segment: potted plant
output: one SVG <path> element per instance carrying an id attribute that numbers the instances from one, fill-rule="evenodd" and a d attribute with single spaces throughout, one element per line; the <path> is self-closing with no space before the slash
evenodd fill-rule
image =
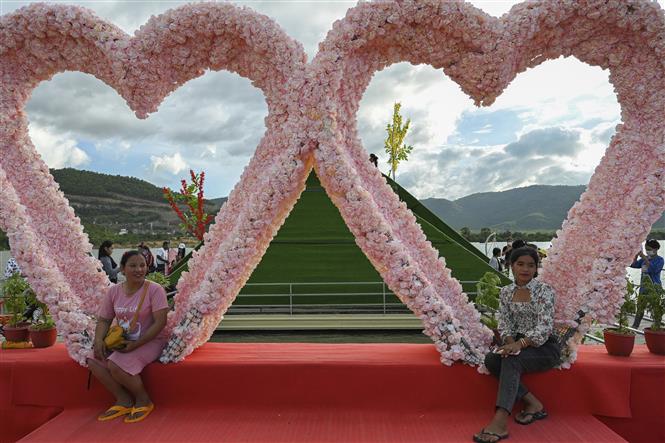
<path id="1" fill-rule="evenodd" d="M 501 337 L 498 328 L 498 319 L 495 317 L 499 309 L 500 303 L 499 297 L 501 280 L 495 273 L 490 272 L 486 272 L 477 283 L 477 294 L 474 302 L 481 312 L 481 322 L 494 332 L 494 344 L 501 345 Z"/>
<path id="2" fill-rule="evenodd" d="M 2 292 L 6 308 L 11 316 L 8 323 L 4 327 L 4 334 L 7 341 L 14 342 L 28 341 L 28 327 L 29 323 L 23 321 L 23 314 L 27 306 L 25 292 L 30 289 L 29 285 L 20 274 L 15 273 L 2 283 Z"/>
<path id="3" fill-rule="evenodd" d="M 630 356 L 634 347 L 635 337 L 635 333 L 628 328 L 628 314 L 635 313 L 636 307 L 635 294 L 637 286 L 627 280 L 627 285 L 626 292 L 624 296 L 624 301 L 621 306 L 618 317 L 619 326 L 616 328 L 608 328 L 604 329 L 603 333 L 605 344 L 608 354 L 618 356 Z"/>
<path id="4" fill-rule="evenodd" d="M 46 305 L 42 302 L 38 300 L 33 290 L 26 291 L 28 303 L 34 304 L 35 308 L 32 315 L 32 323 L 28 329 L 31 342 L 35 348 L 43 348 L 51 346 L 56 342 L 57 336 L 57 332 L 54 321 L 50 314 Z"/>
<path id="5" fill-rule="evenodd" d="M 661 355 L 665 355 L 665 331 L 662 326 L 662 320 L 665 309 L 665 290 L 660 286 L 655 284 L 648 278 L 644 280 L 642 290 L 638 297 L 638 303 L 648 309 L 651 313 L 653 320 L 652 327 L 644 329 L 645 338 L 647 346 L 650 352 Z"/>

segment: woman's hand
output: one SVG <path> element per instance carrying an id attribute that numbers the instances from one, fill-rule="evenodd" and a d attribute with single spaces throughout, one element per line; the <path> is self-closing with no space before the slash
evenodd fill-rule
<path id="1" fill-rule="evenodd" d="M 117 350 L 118 352 L 125 353 L 130 352 L 136 349 L 140 346 L 137 342 L 138 341 L 131 341 L 125 340 L 124 343 L 125 346 L 122 348 Z"/>
<path id="2" fill-rule="evenodd" d="M 497 349 L 497 353 L 501 355 L 502 357 L 506 357 L 510 355 L 518 353 L 522 348 L 521 344 L 518 342 L 514 342 L 502 346 Z"/>
<path id="3" fill-rule="evenodd" d="M 108 350 L 105 345 L 104 341 L 95 341 L 94 348 L 94 354 L 97 359 L 101 361 L 105 360 L 108 354 Z"/>

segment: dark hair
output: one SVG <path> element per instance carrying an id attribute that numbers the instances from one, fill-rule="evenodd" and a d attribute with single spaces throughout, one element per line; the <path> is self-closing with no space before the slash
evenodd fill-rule
<path id="1" fill-rule="evenodd" d="M 655 239 L 650 239 L 646 241 L 646 246 L 652 249 L 658 250 L 660 247 L 660 243 Z"/>
<path id="2" fill-rule="evenodd" d="M 108 256 L 110 255 L 106 253 L 105 249 L 112 246 L 113 242 L 109 240 L 104 240 L 99 247 L 98 254 L 98 259 L 100 259 L 103 257 Z"/>
<path id="3" fill-rule="evenodd" d="M 139 256 L 145 259 L 143 255 L 137 250 L 128 250 L 122 255 L 120 263 L 120 266 L 123 267 L 125 266 L 130 258 L 134 256 Z"/>
<path id="4" fill-rule="evenodd" d="M 539 256 L 537 250 L 527 246 L 514 249 L 510 252 L 510 263 L 513 264 L 519 257 L 526 256 L 530 256 L 534 261 L 537 269 L 539 262 Z M 537 277 L 537 270 L 533 277 Z"/>
<path id="5" fill-rule="evenodd" d="M 164 247 L 169 246 L 170 242 L 168 241 L 164 241 L 162 245 L 162 247 Z"/>
<path id="6" fill-rule="evenodd" d="M 513 241 L 512 245 L 511 245 L 513 249 L 516 249 L 521 248 L 526 246 L 526 242 L 525 241 L 521 239 L 516 239 L 518 240 Z"/>
<path id="7" fill-rule="evenodd" d="M 492 251 L 493 256 L 495 256 L 499 254 L 501 254 L 501 252 L 502 252 L 500 248 L 496 247 L 494 247 Z"/>

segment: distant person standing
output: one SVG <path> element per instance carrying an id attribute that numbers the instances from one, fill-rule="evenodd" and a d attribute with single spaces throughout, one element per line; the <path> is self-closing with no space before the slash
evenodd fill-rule
<path id="1" fill-rule="evenodd" d="M 376 167 L 378 168 L 378 155 L 377 157 L 374 153 L 370 154 L 369 159 L 370 163 L 371 163 Z"/>
<path id="2" fill-rule="evenodd" d="M 656 239 L 648 239 L 645 245 L 646 256 L 641 250 L 635 255 L 631 268 L 641 269 L 641 274 L 640 293 L 644 292 L 644 282 L 648 279 L 654 284 L 662 287 L 662 283 L 660 275 L 663 269 L 665 260 L 657 254 L 661 244 Z M 644 307 L 638 307 L 632 327 L 636 329 L 640 326 L 641 321 L 644 315 Z"/>
<path id="3" fill-rule="evenodd" d="M 510 269 L 511 267 L 511 258 L 510 256 L 512 251 L 526 246 L 526 242 L 522 239 L 518 239 L 513 241 L 512 242 L 505 251 L 505 264 L 506 268 Z"/>
<path id="4" fill-rule="evenodd" d="M 178 247 L 177 255 L 176 256 L 175 263 L 180 263 L 185 258 L 186 254 L 186 246 L 184 243 L 180 243 Z"/>
<path id="5" fill-rule="evenodd" d="M 503 268 L 501 262 L 501 249 L 497 247 L 495 247 L 492 252 L 493 254 L 489 262 L 489 265 L 494 269 L 499 272 L 503 272 Z"/>
<path id="6" fill-rule="evenodd" d="M 168 262 L 166 271 L 166 275 L 169 275 L 172 271 L 177 260 L 178 251 L 174 248 L 170 248 L 168 254 Z"/>
<path id="7" fill-rule="evenodd" d="M 156 269 L 155 264 L 155 260 L 151 251 L 149 247 L 142 242 L 141 243 L 138 248 L 138 251 L 142 254 L 146 261 L 147 268 L 149 273 L 155 272 Z"/>
<path id="8" fill-rule="evenodd" d="M 156 255 L 156 271 L 165 274 L 168 272 L 169 254 L 169 249 L 170 241 L 164 241 L 162 248 L 159 249 Z"/>
<path id="9" fill-rule="evenodd" d="M 110 240 L 106 240 L 101 243 L 98 253 L 98 258 L 102 264 L 102 268 L 109 278 L 112 283 L 117 283 L 117 274 L 119 273 L 120 269 L 119 265 L 114 261 L 112 257 L 113 248 L 113 244 Z"/>

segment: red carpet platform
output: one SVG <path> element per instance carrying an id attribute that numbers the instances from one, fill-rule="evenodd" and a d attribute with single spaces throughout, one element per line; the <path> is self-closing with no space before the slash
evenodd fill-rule
<path id="1" fill-rule="evenodd" d="M 440 365 L 436 351 L 429 345 L 375 344 L 332 345 L 326 344 L 234 344 L 208 343 L 182 363 L 174 365 L 151 364 L 146 370 L 146 382 L 158 408 L 147 421 L 129 426 L 119 421 L 99 423 L 95 415 L 111 403 L 111 398 L 96 381 L 87 391 L 87 371 L 70 360 L 62 346 L 46 349 L 0 351 L 0 441 L 109 441 L 342 442 L 466 442 L 491 417 L 497 381 L 463 365 L 447 367 Z M 511 425 L 511 442 L 665 442 L 665 358 L 649 354 L 644 346 L 638 346 L 630 358 L 609 357 L 602 346 L 584 346 L 573 369 L 526 376 L 526 383 L 545 402 L 551 418 L 530 426 Z"/>

